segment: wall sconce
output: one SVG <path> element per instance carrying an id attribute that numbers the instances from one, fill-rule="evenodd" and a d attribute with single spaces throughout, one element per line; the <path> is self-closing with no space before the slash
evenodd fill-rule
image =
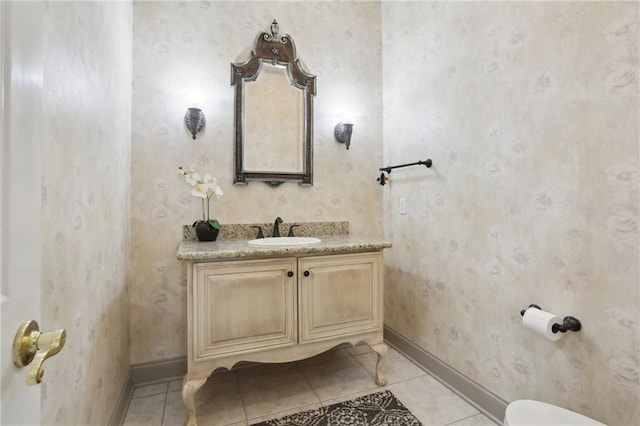
<path id="1" fill-rule="evenodd" d="M 206 122 L 204 114 L 200 108 L 189 108 L 185 114 L 184 118 L 184 122 L 187 128 L 190 132 L 194 141 L 196 138 L 196 134 L 200 132 L 204 127 Z"/>
<path id="2" fill-rule="evenodd" d="M 336 140 L 340 143 L 346 144 L 346 149 L 349 149 L 353 128 L 353 124 L 349 123 L 344 123 L 340 122 L 335 126 L 334 133 Z"/>

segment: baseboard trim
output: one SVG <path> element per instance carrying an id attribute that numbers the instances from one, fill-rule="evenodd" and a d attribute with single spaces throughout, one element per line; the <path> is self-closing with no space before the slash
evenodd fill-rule
<path id="1" fill-rule="evenodd" d="M 424 369 L 435 378 L 482 412 L 498 424 L 502 424 L 507 404 L 504 400 L 427 351 L 410 341 L 393 329 L 385 325 L 384 330 L 384 339 L 392 346 Z"/>
<path id="2" fill-rule="evenodd" d="M 137 364 L 131 366 L 133 384 L 136 385 L 143 383 L 147 384 L 152 382 L 166 380 L 179 377 L 183 377 L 187 372 L 187 357 L 178 357 L 161 361 L 157 361 Z"/>
<path id="3" fill-rule="evenodd" d="M 111 426 L 121 426 L 124 422 L 124 418 L 126 414 L 134 387 L 132 379 L 132 372 L 131 368 L 130 368 L 122 388 L 117 399 L 117 401 L 109 420 L 108 425 Z"/>
<path id="4" fill-rule="evenodd" d="M 142 384 L 149 384 L 154 382 L 163 381 L 174 378 L 181 378 L 187 373 L 187 357 L 179 357 L 171 359 L 137 364 L 130 367 L 127 376 L 108 424 L 110 426 L 121 426 L 124 422 L 125 418 L 135 387 Z"/>

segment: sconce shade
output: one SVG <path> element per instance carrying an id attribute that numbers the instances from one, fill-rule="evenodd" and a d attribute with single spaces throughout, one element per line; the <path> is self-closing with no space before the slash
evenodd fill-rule
<path id="1" fill-rule="evenodd" d="M 192 136 L 193 140 L 195 140 L 197 135 L 204 127 L 206 122 L 204 114 L 201 109 L 197 108 L 189 108 L 185 114 L 184 118 L 184 122 L 187 128 L 190 132 Z"/>
<path id="2" fill-rule="evenodd" d="M 354 125 L 350 123 L 344 123 L 340 122 L 335 126 L 334 133 L 336 139 L 339 143 L 343 143 L 346 145 L 346 149 L 349 150 L 350 142 Z"/>

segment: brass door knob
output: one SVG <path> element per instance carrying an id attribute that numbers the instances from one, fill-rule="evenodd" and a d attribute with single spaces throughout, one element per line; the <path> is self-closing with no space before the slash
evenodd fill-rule
<path id="1" fill-rule="evenodd" d="M 19 328 L 14 339 L 13 352 L 14 364 L 19 367 L 24 367 L 29 365 L 27 372 L 27 385 L 39 384 L 42 380 L 44 373 L 42 366 L 45 360 L 59 353 L 66 341 L 66 329 L 60 329 L 49 332 L 40 332 L 39 327 L 36 321 L 32 320 L 23 323 Z"/>

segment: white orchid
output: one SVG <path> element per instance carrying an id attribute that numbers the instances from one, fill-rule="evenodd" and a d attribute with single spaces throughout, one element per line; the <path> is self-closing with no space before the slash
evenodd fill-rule
<path id="1" fill-rule="evenodd" d="M 184 176 L 186 183 L 192 186 L 191 193 L 194 197 L 201 198 L 203 207 L 203 220 L 209 223 L 214 229 L 220 229 L 220 223 L 215 219 L 211 220 L 209 217 L 209 205 L 211 198 L 215 195 L 218 199 L 222 197 L 223 193 L 216 178 L 207 173 L 202 176 L 198 173 L 196 171 L 194 166 L 188 165 L 190 166 L 178 166 L 178 176 Z M 205 213 L 205 199 L 206 201 L 206 216 Z"/>
<path id="2" fill-rule="evenodd" d="M 177 171 L 178 176 L 184 176 L 194 171 L 195 171 L 195 169 L 193 165 L 188 165 L 186 166 L 179 166 L 178 169 L 178 173 Z"/>
<path id="3" fill-rule="evenodd" d="M 207 185 L 202 183 L 198 184 L 197 184 L 192 188 L 191 193 L 193 196 L 201 198 L 207 198 L 208 194 L 207 193 L 209 189 Z"/>
<path id="4" fill-rule="evenodd" d="M 193 186 L 198 185 L 196 184 L 202 183 L 202 180 L 200 174 L 194 172 L 192 173 L 187 173 L 185 174 L 185 178 L 186 182 Z"/>
<path id="5" fill-rule="evenodd" d="M 220 187 L 216 178 L 207 173 L 205 173 L 203 177 L 203 182 L 208 186 L 208 190 L 210 190 L 217 198 L 221 198 L 223 194 L 223 193 Z"/>
<path id="6" fill-rule="evenodd" d="M 223 196 L 223 192 L 219 186 L 217 184 L 214 189 L 213 187 L 213 192 L 214 194 L 218 199 L 222 197 Z"/>
<path id="7" fill-rule="evenodd" d="M 210 174 L 206 173 L 205 172 L 203 179 L 204 183 L 205 183 L 211 187 L 217 186 L 217 179 L 211 176 Z"/>

